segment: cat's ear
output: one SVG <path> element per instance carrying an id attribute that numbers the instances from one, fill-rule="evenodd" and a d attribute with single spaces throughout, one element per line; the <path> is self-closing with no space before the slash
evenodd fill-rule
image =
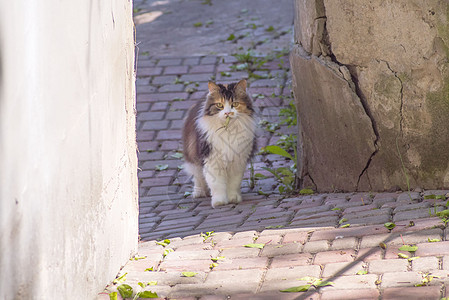
<path id="1" fill-rule="evenodd" d="M 247 83 L 246 79 L 244 79 L 240 80 L 237 84 L 236 83 L 235 90 L 239 92 L 246 93 Z"/>
<path id="2" fill-rule="evenodd" d="M 208 88 L 210 93 L 218 92 L 220 91 L 220 87 L 218 85 L 211 81 L 209 81 L 208 84 Z"/>

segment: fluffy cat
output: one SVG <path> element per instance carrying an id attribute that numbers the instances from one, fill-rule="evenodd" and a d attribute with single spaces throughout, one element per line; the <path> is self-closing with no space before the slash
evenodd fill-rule
<path id="1" fill-rule="evenodd" d="M 245 79 L 237 83 L 225 84 L 217 84 L 210 81 L 208 85 L 209 92 L 205 101 L 201 101 L 194 105 L 189 111 L 185 121 L 183 133 L 183 150 L 185 161 L 185 170 L 193 176 L 194 183 L 193 198 L 203 197 L 211 194 L 211 203 L 212 207 L 234 203 L 240 203 L 242 199 L 240 187 L 247 164 L 256 151 L 255 131 L 256 127 L 253 104 L 246 91 L 247 84 Z"/>

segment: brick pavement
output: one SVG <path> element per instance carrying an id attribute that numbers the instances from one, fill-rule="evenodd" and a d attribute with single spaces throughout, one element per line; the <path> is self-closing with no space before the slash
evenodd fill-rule
<path id="1" fill-rule="evenodd" d="M 139 221 L 140 241 L 138 254 L 121 269 L 117 277 L 126 274 L 126 281 L 136 292 L 142 289 L 138 283 L 153 283 L 143 289 L 156 292 L 161 298 L 174 299 L 393 299 L 438 299 L 449 296 L 449 243 L 447 226 L 436 213 L 448 208 L 448 191 L 422 191 L 390 193 L 340 193 L 284 197 L 277 192 L 278 182 L 263 167 L 289 163 L 275 155 L 257 155 L 253 163 L 255 171 L 267 177 L 256 181 L 254 188 L 250 187 L 249 170 L 245 175 L 242 187 L 244 202 L 213 209 L 208 198 L 192 200 L 188 193 L 192 188 L 191 178 L 183 173 L 180 136 L 183 120 L 189 107 L 206 96 L 207 80 L 215 80 L 221 83 L 233 82 L 249 75 L 231 66 L 240 64 L 234 56 L 212 54 L 151 56 L 151 49 L 141 49 L 137 64 L 137 138 L 138 142 L 140 211 Z M 279 109 L 291 101 L 288 57 L 284 52 L 266 52 L 262 55 L 281 53 L 263 65 L 263 78 L 249 80 L 249 94 L 253 97 L 261 120 L 279 123 Z M 332 285 L 311 289 L 307 292 L 283 293 L 279 290 L 307 284 L 306 276 L 332 281 Z M 275 143 L 280 135 L 260 129 L 257 133 L 259 147 Z M 286 48 L 285 41 L 272 35 L 267 37 L 275 49 Z M 99 299 L 109 299 L 108 293 L 117 290 L 117 284 L 110 284 Z M 403 244 L 417 245 L 416 252 L 399 251 Z M 291 128 L 282 125 L 277 131 L 283 134 L 293 133 Z M 390 231 L 383 225 L 392 221 L 397 226 Z M 196 272 L 193 277 L 183 277 L 181 272 Z M 262 249 L 243 246 L 249 244 L 261 244 Z M 157 241 L 170 240 L 165 246 Z M 398 257 L 399 253 L 406 255 L 411 259 Z M 428 285 L 416 287 L 427 280 Z"/>

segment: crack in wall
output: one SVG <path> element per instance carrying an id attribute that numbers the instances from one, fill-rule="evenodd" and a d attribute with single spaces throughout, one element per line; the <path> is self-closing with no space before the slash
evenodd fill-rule
<path id="1" fill-rule="evenodd" d="M 385 63 L 387 67 L 398 80 L 400 83 L 400 107 L 399 112 L 400 118 L 399 125 L 400 133 L 399 133 L 402 137 L 403 131 L 403 119 L 404 121 L 403 114 L 403 103 L 404 105 L 403 98 L 403 83 L 401 79 L 397 74 L 397 72 L 392 69 L 389 64 L 388 61 L 383 60 L 377 60 Z"/>
<path id="2" fill-rule="evenodd" d="M 322 42 L 326 44 L 329 52 L 329 58 L 340 67 L 340 72 L 342 76 L 359 99 L 365 113 L 371 121 L 371 125 L 375 136 L 373 143 L 375 150 L 372 152 L 365 165 L 358 177 L 356 186 L 356 190 L 359 190 L 360 181 L 365 173 L 368 181 L 368 184 L 371 189 L 371 184 L 368 177 L 367 172 L 375 155 L 379 152 L 379 147 L 378 142 L 380 138 L 376 122 L 370 110 L 366 100 L 359 86 L 358 79 L 354 68 L 358 66 L 346 65 L 338 61 L 338 60 L 332 50 L 332 47 L 327 29 L 327 20 L 325 6 L 324 8 L 324 15 L 322 18 L 326 19 L 324 26 L 323 37 Z M 349 70 L 350 77 L 346 74 Z"/>

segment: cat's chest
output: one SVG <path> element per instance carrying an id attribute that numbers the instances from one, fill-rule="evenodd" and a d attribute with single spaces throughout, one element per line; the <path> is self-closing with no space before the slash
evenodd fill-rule
<path id="1" fill-rule="evenodd" d="M 206 140 L 211 146 L 213 152 L 224 157 L 224 158 L 231 159 L 241 156 L 246 156 L 251 152 L 255 133 L 255 123 L 250 117 L 232 120 L 226 128 L 220 121 L 210 120 L 204 120 L 200 125 L 206 134 Z"/>

